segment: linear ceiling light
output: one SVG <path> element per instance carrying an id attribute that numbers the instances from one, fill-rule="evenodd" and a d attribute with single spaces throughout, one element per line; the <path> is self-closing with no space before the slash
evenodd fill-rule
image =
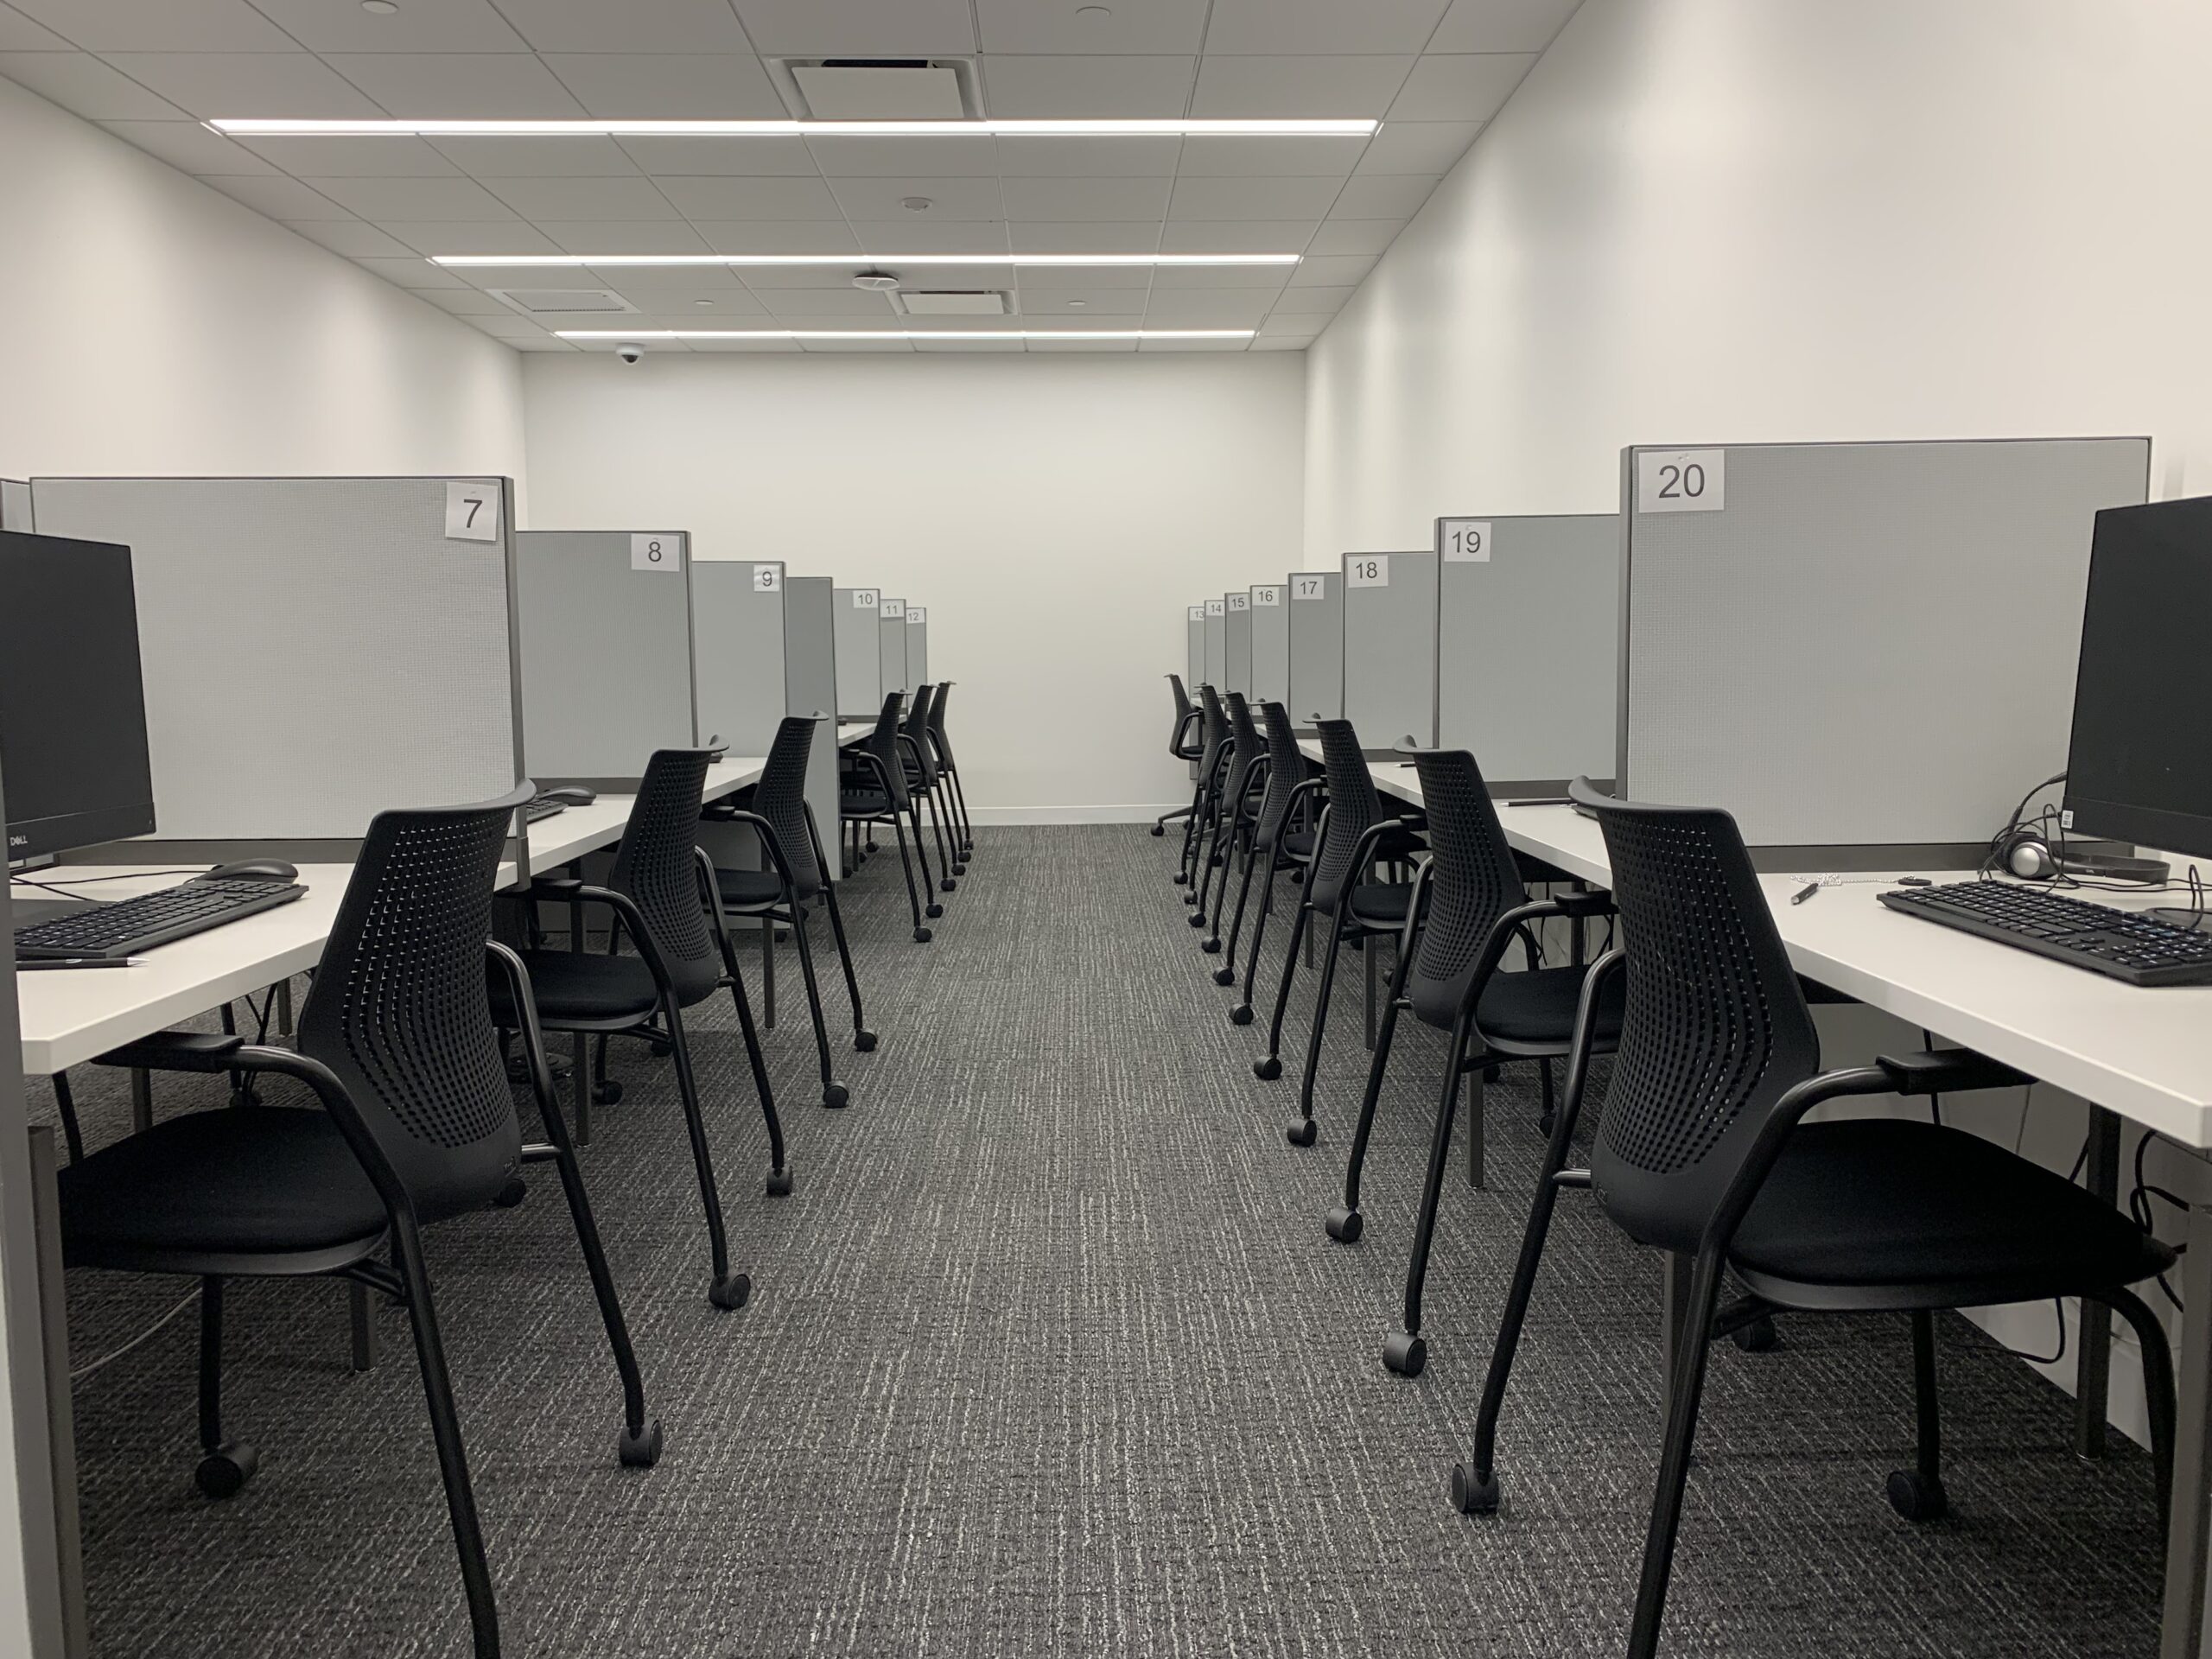
<path id="1" fill-rule="evenodd" d="M 554 331 L 563 340 L 620 342 L 661 340 L 1249 340 L 1257 332 L 1251 329 L 976 330 L 942 330 L 751 329 L 747 330 L 576 330 Z"/>
<path id="2" fill-rule="evenodd" d="M 1370 136 L 1381 124 L 1374 119 L 1126 119 L 917 120 L 482 120 L 213 118 L 203 124 L 217 132 L 236 137 L 302 136 L 544 136 L 808 137 L 816 136 L 931 137 L 946 135 L 1110 137 L 1257 136 Z"/>
<path id="3" fill-rule="evenodd" d="M 1296 253 L 1005 253 L 896 254 L 508 255 L 479 254 L 429 256 L 431 263 L 446 267 L 620 267 L 691 266 L 780 267 L 961 266 L 1008 264 L 1027 266 L 1283 266 L 1298 264 L 1303 257 Z"/>

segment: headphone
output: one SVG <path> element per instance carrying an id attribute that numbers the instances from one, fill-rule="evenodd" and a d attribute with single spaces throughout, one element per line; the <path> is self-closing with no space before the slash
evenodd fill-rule
<path id="1" fill-rule="evenodd" d="M 2028 821 L 2022 816 L 2036 796 L 2067 777 L 2063 772 L 2047 779 L 2024 798 L 2005 829 L 1992 841 L 1983 868 L 2000 869 L 2024 880 L 2048 880 L 2063 877 L 2155 883 L 2165 882 L 2171 874 L 2171 867 L 2162 861 L 2075 850 L 2061 840 L 2055 845 L 2044 831 L 2043 817 Z"/>

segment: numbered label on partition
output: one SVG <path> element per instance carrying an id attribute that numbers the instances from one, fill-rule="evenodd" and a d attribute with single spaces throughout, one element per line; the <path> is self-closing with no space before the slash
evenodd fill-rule
<path id="1" fill-rule="evenodd" d="M 499 490 L 496 482 L 480 483 L 452 481 L 448 483 L 444 532 L 446 538 L 480 542 L 495 542 L 499 537 Z"/>
<path id="2" fill-rule="evenodd" d="M 878 608 L 880 598 L 880 589 L 857 589 L 852 591 L 851 605 L 855 610 L 874 611 Z"/>
<path id="3" fill-rule="evenodd" d="M 1446 518 L 1438 521 L 1438 543 L 1442 560 L 1446 563 L 1489 563 L 1491 554 L 1491 522 Z"/>
<path id="4" fill-rule="evenodd" d="M 1205 610 L 1203 604 L 1189 606 L 1187 612 L 1187 620 L 1193 622 L 1202 622 L 1205 615 Z"/>
<path id="5" fill-rule="evenodd" d="M 1225 614 L 1225 605 L 1223 600 L 1216 599 L 1205 601 L 1205 615 L 1209 618 L 1220 617 Z"/>
<path id="6" fill-rule="evenodd" d="M 904 600 L 892 599 L 880 599 L 879 604 L 879 613 L 882 620 L 901 620 L 906 612 Z"/>
<path id="7" fill-rule="evenodd" d="M 926 607 L 909 606 L 906 613 L 906 620 L 908 625 L 925 624 L 926 620 Z"/>
<path id="8" fill-rule="evenodd" d="M 1719 512 L 1725 508 L 1725 450 L 1716 448 L 1679 451 L 1643 451 L 1637 454 L 1637 511 L 1643 514 L 1695 512 Z"/>
<path id="9" fill-rule="evenodd" d="M 1290 585 L 1293 601 L 1313 601 L 1326 598 L 1325 576 L 1319 575 L 1294 575 Z"/>
<path id="10" fill-rule="evenodd" d="M 779 563 L 757 563 L 753 566 L 752 589 L 757 593 L 773 593 L 781 591 L 783 583 L 783 566 Z"/>
<path id="11" fill-rule="evenodd" d="M 1249 594 L 1245 593 L 1226 594 L 1226 606 L 1228 613 L 1241 613 L 1248 612 L 1251 607 Z"/>
<path id="12" fill-rule="evenodd" d="M 680 538 L 673 535 L 635 533 L 631 537 L 631 565 L 634 571 L 680 571 L 682 568 L 682 549 Z"/>
<path id="13" fill-rule="evenodd" d="M 1270 608 L 1280 607 L 1283 601 L 1283 588 L 1278 585 L 1255 587 L 1251 589 L 1250 596 L 1253 606 L 1258 608 Z"/>
<path id="14" fill-rule="evenodd" d="M 1348 588 L 1386 587 L 1389 584 L 1389 563 L 1388 555 L 1371 554 L 1347 556 L 1344 562 L 1344 578 Z"/>

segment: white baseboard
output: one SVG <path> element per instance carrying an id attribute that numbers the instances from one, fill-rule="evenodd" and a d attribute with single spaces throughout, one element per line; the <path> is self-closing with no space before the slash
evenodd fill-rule
<path id="1" fill-rule="evenodd" d="M 1149 823 L 1164 814 L 1187 807 L 1188 801 L 1145 804 L 1052 805 L 975 809 L 971 815 L 973 823 L 999 826 L 1055 824 Z"/>

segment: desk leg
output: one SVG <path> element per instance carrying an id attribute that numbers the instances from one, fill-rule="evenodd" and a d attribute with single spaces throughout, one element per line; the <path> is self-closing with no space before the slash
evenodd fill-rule
<path id="1" fill-rule="evenodd" d="M 90 1647 L 81 1546 L 81 1528 L 69 1365 L 66 1290 L 53 1133 L 41 1126 L 28 1131 L 29 1208 L 37 1281 L 37 1319 L 42 1361 L 45 1428 L 44 1471 L 19 1467 L 18 1477 L 28 1493 L 41 1472 L 48 1481 L 54 1531 L 48 1550 L 48 1540 L 26 1539 L 26 1564 L 34 1567 L 31 1586 L 34 1652 L 56 1652 L 41 1643 L 59 1625 L 59 1659 L 86 1659 Z M 35 1445 L 32 1437 L 19 1430 L 16 1442 L 19 1452 Z M 41 1583 L 39 1566 L 54 1568 L 51 1584 Z M 41 1404 L 18 1395 L 18 1408 L 35 1410 Z"/>
<path id="2" fill-rule="evenodd" d="M 131 1116 L 133 1133 L 144 1133 L 153 1127 L 153 1112 L 150 1073 L 146 1068 L 132 1068 L 130 1072 Z"/>
<path id="3" fill-rule="evenodd" d="M 2176 1355 L 2178 1409 L 2159 1659 L 2200 1659 L 2205 1641 L 2208 1547 L 2212 1547 L 2212 1321 L 2204 1310 L 2212 1310 L 2212 1206 L 2196 1205 L 2187 1212 L 2187 1249 L 2179 1268 L 2185 1312 Z"/>
<path id="4" fill-rule="evenodd" d="M 2112 1317 L 2107 1308 L 2084 1300 L 2081 1306 L 2080 1344 L 2076 1380 L 2075 1449 L 2078 1457 L 2100 1459 L 2106 1454 Z M 2117 1205 L 2120 1135 L 2120 1120 L 2109 1110 L 2092 1105 L 2089 1111 L 2088 1160 L 2085 1170 L 2087 1190 L 2107 1205 Z"/>
<path id="5" fill-rule="evenodd" d="M 275 989 L 275 1016 L 276 1029 L 280 1035 L 289 1036 L 293 1032 L 293 1009 L 289 979 L 278 981 Z"/>
<path id="6" fill-rule="evenodd" d="M 347 1286 L 352 1369 L 358 1373 L 375 1370 L 379 1359 L 379 1341 L 376 1321 L 376 1306 L 368 1287 L 349 1281 Z"/>

